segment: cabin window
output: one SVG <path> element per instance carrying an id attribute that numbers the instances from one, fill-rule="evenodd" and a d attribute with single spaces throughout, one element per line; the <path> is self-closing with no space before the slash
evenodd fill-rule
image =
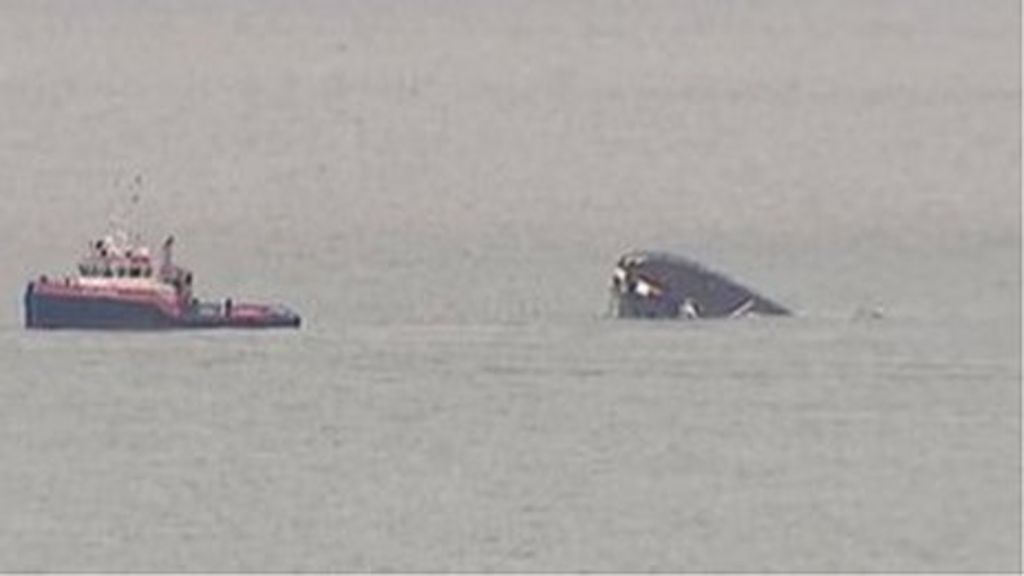
<path id="1" fill-rule="evenodd" d="M 81 276 L 88 276 L 88 270 L 87 266 L 83 264 L 79 266 L 79 272 Z"/>
<path id="2" fill-rule="evenodd" d="M 122 278 L 126 276 L 126 269 L 122 267 L 118 267 L 117 270 L 117 277 Z"/>
<path id="3" fill-rule="evenodd" d="M 149 267 L 145 267 L 142 272 L 143 273 L 143 277 L 148 278 L 152 277 L 152 269 Z"/>
<path id="4" fill-rule="evenodd" d="M 113 272 L 111 268 L 104 268 L 103 273 L 104 277 L 110 278 L 113 277 Z"/>
<path id="5" fill-rule="evenodd" d="M 139 278 L 141 275 L 141 271 L 140 269 L 136 267 L 132 267 L 129 271 L 129 276 L 132 278 Z"/>

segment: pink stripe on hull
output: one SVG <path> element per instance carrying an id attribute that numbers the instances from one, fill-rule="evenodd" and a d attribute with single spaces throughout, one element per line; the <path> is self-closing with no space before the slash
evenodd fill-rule
<path id="1" fill-rule="evenodd" d="M 180 303 L 175 299 L 169 299 L 154 291 L 137 289 L 93 287 L 71 284 L 61 284 L 49 282 L 38 282 L 34 284 L 35 292 L 42 295 L 87 299 L 106 299 L 132 303 L 156 306 L 164 313 L 176 318 L 182 315 Z"/>

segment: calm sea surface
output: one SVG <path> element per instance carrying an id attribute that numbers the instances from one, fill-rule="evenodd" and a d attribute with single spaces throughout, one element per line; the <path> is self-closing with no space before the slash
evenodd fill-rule
<path id="1" fill-rule="evenodd" d="M 1018 2 L 906 1 L 386 2 L 68 1 L 0 4 L 0 566 L 0 570 L 149 571 L 1020 571 L 1021 565 L 1020 15 Z M 136 192 L 141 199 L 131 218 L 153 244 L 172 232 L 203 296 L 288 302 L 306 317 L 300 332 L 131 334 L 30 333 L 21 329 L 21 293 L 29 277 L 69 271 L 85 246 Z M 607 318 L 609 270 L 620 253 L 633 247 L 675 250 L 722 269 L 797 310 L 795 318 L 693 323 L 613 321 Z M 882 310 L 882 319 L 861 319 L 863 309 Z"/>

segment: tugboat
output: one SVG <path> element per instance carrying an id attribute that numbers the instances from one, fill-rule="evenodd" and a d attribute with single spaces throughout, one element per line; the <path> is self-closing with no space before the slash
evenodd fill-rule
<path id="1" fill-rule="evenodd" d="M 193 297 L 193 273 L 173 262 L 174 236 L 168 237 L 163 245 L 159 262 L 155 262 L 147 247 L 136 245 L 124 232 L 106 236 L 90 243 L 87 255 L 80 261 L 75 275 L 54 279 L 42 276 L 28 284 L 24 298 L 26 328 L 33 329 L 167 330 L 176 329 L 242 328 L 299 328 L 301 317 L 287 307 L 233 302 L 230 298 L 220 302 L 202 302 Z"/>

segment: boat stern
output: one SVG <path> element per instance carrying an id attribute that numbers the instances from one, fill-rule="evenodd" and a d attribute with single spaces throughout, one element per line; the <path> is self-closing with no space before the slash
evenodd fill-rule
<path id="1" fill-rule="evenodd" d="M 302 323 L 301 316 L 291 308 L 281 305 L 273 305 L 242 303 L 234 303 L 229 299 L 222 303 L 208 302 L 197 302 L 181 320 L 181 327 L 186 328 L 300 328 Z"/>
<path id="2" fill-rule="evenodd" d="M 268 307 L 266 318 L 268 322 L 273 323 L 276 327 L 295 328 L 300 328 L 302 324 L 302 319 L 300 314 L 286 306 L 280 305 Z"/>

